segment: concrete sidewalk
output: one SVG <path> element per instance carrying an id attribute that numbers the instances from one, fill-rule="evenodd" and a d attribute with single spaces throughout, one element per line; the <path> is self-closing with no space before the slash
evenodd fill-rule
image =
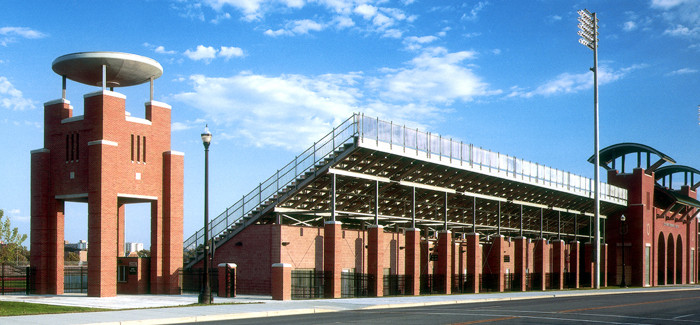
<path id="1" fill-rule="evenodd" d="M 0 317 L 0 324 L 50 324 L 54 325 L 71 324 L 158 324 L 238 319 L 368 309 L 391 308 L 479 302 L 598 295 L 657 291 L 700 290 L 700 286 L 674 286 L 666 287 L 619 289 L 550 291 L 541 292 L 537 291 L 454 295 L 406 296 L 375 298 L 323 299 L 311 300 L 275 301 L 269 297 L 241 295 L 235 298 L 215 298 L 214 302 L 219 305 L 185 307 L 197 302 L 197 295 L 168 296 L 164 295 L 122 295 L 106 298 L 95 298 L 84 295 L 72 294 L 60 295 L 0 296 L 0 301 L 17 301 L 47 304 L 92 307 L 110 309 L 115 311 L 24 316 Z"/>

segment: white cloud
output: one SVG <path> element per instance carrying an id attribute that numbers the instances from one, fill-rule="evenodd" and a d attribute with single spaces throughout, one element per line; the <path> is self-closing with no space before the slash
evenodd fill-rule
<path id="1" fill-rule="evenodd" d="M 623 24 L 623 30 L 626 31 L 633 31 L 637 29 L 637 24 L 633 21 L 628 21 Z"/>
<path id="2" fill-rule="evenodd" d="M 378 90 L 383 98 L 407 102 L 416 102 L 450 104 L 456 100 L 469 101 L 478 96 L 485 96 L 494 94 L 499 92 L 489 90 L 488 85 L 484 82 L 470 70 L 462 65 L 463 60 L 472 59 L 476 56 L 475 52 L 465 51 L 450 53 L 442 47 L 429 48 L 409 63 L 408 67 L 392 71 L 385 76 L 372 81 L 372 87 Z"/>
<path id="3" fill-rule="evenodd" d="M 687 68 L 682 68 L 668 73 L 668 75 L 683 75 L 699 73 L 697 69 Z"/>
<path id="4" fill-rule="evenodd" d="M 172 50 L 165 50 L 164 46 L 158 46 L 153 50 L 157 53 L 164 54 L 176 54 L 176 51 Z"/>
<path id="5" fill-rule="evenodd" d="M 20 110 L 31 109 L 35 108 L 35 103 L 30 99 L 24 98 L 22 92 L 15 88 L 9 80 L 5 76 L 0 76 L 0 107 L 7 109 L 16 110 Z"/>
<path id="6" fill-rule="evenodd" d="M 5 46 L 10 43 L 16 42 L 17 37 L 28 39 L 37 39 L 41 38 L 46 37 L 46 34 L 32 29 L 27 27 L 0 27 L 0 35 L 3 35 L 0 39 L 0 45 Z"/>
<path id="7" fill-rule="evenodd" d="M 435 36 L 426 36 L 418 37 L 414 36 L 410 36 L 405 38 L 404 39 L 404 44 L 406 44 L 406 48 L 409 50 L 416 50 L 421 49 L 424 44 L 428 44 L 433 42 L 439 39 Z"/>
<path id="8" fill-rule="evenodd" d="M 20 209 L 11 209 L 7 211 L 5 212 L 7 212 L 6 216 L 14 223 L 15 222 L 25 223 L 30 222 L 31 219 L 29 215 L 22 215 Z"/>
<path id="9" fill-rule="evenodd" d="M 204 60 L 207 64 L 217 57 L 222 57 L 228 60 L 233 57 L 243 57 L 244 53 L 242 49 L 238 47 L 231 47 L 223 46 L 218 49 L 211 46 L 198 45 L 194 51 L 187 49 L 183 54 L 189 58 L 196 61 Z"/>
<path id="10" fill-rule="evenodd" d="M 355 26 L 355 22 L 350 17 L 342 16 L 338 16 L 333 19 L 333 23 L 337 28 L 342 29 L 351 27 Z"/>
<path id="11" fill-rule="evenodd" d="M 174 132 L 187 130 L 196 127 L 201 127 L 204 123 L 205 125 L 205 120 L 203 119 L 196 119 L 195 121 L 175 122 L 173 122 L 171 126 L 171 130 Z"/>
<path id="12" fill-rule="evenodd" d="M 669 24 L 663 34 L 675 37 L 688 38 L 695 39 L 700 38 L 700 1 L 694 0 L 656 0 L 652 2 L 651 7 L 662 11 L 661 17 Z"/>
<path id="13" fill-rule="evenodd" d="M 381 69 L 372 76 L 367 76 L 363 73 L 327 74 L 314 76 L 292 75 L 267 76 L 244 72 L 228 77 L 209 77 L 202 75 L 191 75 L 192 90 L 172 95 L 175 100 L 203 111 L 208 119 L 235 132 L 219 138 L 238 138 L 257 146 L 277 146 L 295 150 L 306 148 L 336 125 L 355 112 L 363 112 L 369 115 L 416 125 L 415 121 L 429 124 L 441 118 L 442 112 L 451 110 L 450 105 L 455 101 L 470 101 L 476 97 L 496 94 L 470 70 L 463 66 L 464 61 L 475 56 L 474 52 L 461 52 L 451 53 L 441 48 L 432 48 L 406 63 L 406 67 L 397 69 L 389 68 Z M 172 125 L 178 129 L 188 127 L 189 123 Z M 290 137 L 290 130 L 294 130 L 295 137 Z"/>
<path id="14" fill-rule="evenodd" d="M 365 4 L 361 4 L 354 9 L 354 13 L 361 15 L 364 19 L 369 20 L 373 18 L 377 13 L 378 12 L 377 8 L 371 5 Z"/>
<path id="15" fill-rule="evenodd" d="M 306 147 L 334 126 L 357 110 L 357 91 L 353 86 L 356 76 L 350 75 L 324 75 L 311 78 L 299 75 L 285 75 L 274 77 L 243 73 L 227 78 L 213 78 L 195 74 L 190 79 L 194 86 L 194 91 L 175 95 L 175 99 L 202 110 L 217 123 L 236 124 L 237 136 L 245 138 L 256 146 L 278 146 L 294 149 Z M 295 130 L 296 137 L 290 139 L 288 130 Z"/>
<path id="16" fill-rule="evenodd" d="M 267 29 L 263 34 L 274 37 L 281 36 L 288 36 L 308 34 L 310 30 L 311 31 L 319 31 L 324 30 L 325 26 L 317 22 L 308 19 L 300 20 L 291 21 L 286 24 L 285 28 L 276 30 Z"/>
<path id="17" fill-rule="evenodd" d="M 564 93 L 574 93 L 593 88 L 593 75 L 590 71 L 578 74 L 563 73 L 539 86 L 534 90 L 530 91 L 526 91 L 516 88 L 507 96 L 512 97 L 520 97 L 529 98 L 535 96 L 549 96 Z M 645 68 L 647 65 L 632 65 L 632 66 L 615 70 L 609 68 L 604 66 L 599 67 L 599 85 L 607 84 L 621 79 L 631 72 L 638 69 Z"/>
<path id="18" fill-rule="evenodd" d="M 184 55 L 191 59 L 196 61 L 203 60 L 209 62 L 216 57 L 217 50 L 210 46 L 206 47 L 202 45 L 198 45 L 194 51 L 189 49 L 184 52 Z"/>
<path id="19" fill-rule="evenodd" d="M 479 1 L 468 13 L 464 13 L 461 18 L 462 20 L 473 21 L 477 20 L 480 12 L 481 11 L 488 5 L 488 2 L 483 1 Z"/>
<path id="20" fill-rule="evenodd" d="M 657 8 L 665 9 L 669 9 L 675 7 L 684 3 L 691 2 L 687 0 L 652 0 L 651 2 L 651 6 Z"/>
<path id="21" fill-rule="evenodd" d="M 679 37 L 691 37 L 700 36 L 700 27 L 696 27 L 692 29 L 682 25 L 676 25 L 665 30 L 663 34 L 665 35 L 669 35 Z"/>
<path id="22" fill-rule="evenodd" d="M 237 47 L 230 47 L 222 46 L 219 51 L 218 56 L 223 57 L 225 57 L 227 60 L 233 57 L 243 57 L 244 55 L 243 51 L 241 48 Z"/>

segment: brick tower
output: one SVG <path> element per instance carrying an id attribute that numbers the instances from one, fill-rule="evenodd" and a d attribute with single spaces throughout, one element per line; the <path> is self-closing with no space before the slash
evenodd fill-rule
<path id="1" fill-rule="evenodd" d="M 170 150 L 171 128 L 171 106 L 153 100 L 153 80 L 162 75 L 162 67 L 154 60 L 133 54 L 110 52 L 82 52 L 62 56 L 53 61 L 53 70 L 63 77 L 63 97 L 44 104 L 44 147 L 31 152 L 31 265 L 35 270 L 36 294 L 62 294 L 64 290 L 64 207 L 65 201 L 84 202 L 88 204 L 88 296 L 107 297 L 117 295 L 117 256 L 123 256 L 124 238 L 124 205 L 131 203 L 151 203 L 151 237 L 150 292 L 154 294 L 179 294 L 177 270 L 182 266 L 183 220 L 183 172 L 184 154 Z M 126 96 L 113 91 L 113 87 L 125 87 L 150 82 L 151 100 L 145 103 L 145 118 L 132 117 L 125 109 Z M 73 116 L 73 108 L 65 97 L 66 78 L 89 85 L 102 86 L 101 90 L 84 95 L 84 115 Z"/>

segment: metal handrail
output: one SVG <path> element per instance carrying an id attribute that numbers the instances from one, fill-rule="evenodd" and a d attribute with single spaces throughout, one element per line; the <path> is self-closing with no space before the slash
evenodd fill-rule
<path id="1" fill-rule="evenodd" d="M 211 238 L 215 238 L 262 206 L 276 195 L 291 190 L 288 186 L 292 186 L 307 173 L 315 173 L 320 164 L 338 149 L 358 138 L 361 143 L 369 141 L 377 146 L 388 145 L 389 150 L 402 150 L 404 154 L 411 154 L 415 151 L 416 156 L 423 155 L 428 159 L 441 161 L 507 178 L 517 179 L 571 192 L 590 197 L 594 195 L 594 180 L 540 164 L 479 148 L 471 144 L 456 141 L 428 132 L 424 132 L 360 114 L 354 114 L 289 163 L 272 175 L 210 222 Z M 627 190 L 601 182 L 601 200 L 618 203 L 625 203 L 627 199 Z M 183 242 L 185 254 L 195 251 L 203 243 L 204 233 L 203 227 Z"/>
<path id="2" fill-rule="evenodd" d="M 317 165 L 334 153 L 336 149 L 354 141 L 358 131 L 357 125 L 358 115 L 354 114 L 347 119 L 294 159 L 236 202 L 219 215 L 210 221 L 210 238 L 215 238 L 252 213 L 259 207 L 289 186 L 296 185 L 292 184 L 308 172 L 316 172 Z M 183 247 L 186 258 L 188 252 L 193 252 L 204 243 L 204 227 L 185 240 Z"/>
<path id="3" fill-rule="evenodd" d="M 390 150 L 400 150 L 407 154 L 415 152 L 416 156 L 420 155 L 432 160 L 442 161 L 455 165 L 463 166 L 502 177 L 522 180 L 572 192 L 590 197 L 594 197 L 594 180 L 592 179 L 522 159 L 479 148 L 471 144 L 456 141 L 428 132 L 423 132 L 417 129 L 409 129 L 389 121 L 385 121 L 361 115 L 359 136 L 361 143 L 388 145 Z M 618 203 L 624 203 L 627 199 L 627 190 L 601 182 L 601 199 Z"/>

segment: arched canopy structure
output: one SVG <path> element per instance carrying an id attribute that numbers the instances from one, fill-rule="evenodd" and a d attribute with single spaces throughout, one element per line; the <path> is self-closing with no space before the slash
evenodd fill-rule
<path id="1" fill-rule="evenodd" d="M 662 181 L 661 185 L 666 187 L 666 178 L 668 178 L 668 188 L 671 188 L 672 182 L 672 175 L 682 173 L 684 174 L 684 185 L 689 186 L 694 192 L 700 185 L 700 180 L 696 184 L 694 175 L 700 175 L 700 170 L 695 169 L 695 168 L 683 165 L 675 165 L 671 166 L 665 166 L 658 169 L 655 173 L 655 179 L 657 182 L 661 180 Z"/>
<path id="2" fill-rule="evenodd" d="M 646 153 L 646 160 L 647 164 L 646 169 L 646 174 L 651 174 L 665 162 L 676 163 L 674 159 L 667 155 L 651 147 L 642 144 L 634 143 L 619 143 L 605 148 L 600 151 L 599 156 L 601 166 L 607 170 L 615 170 L 615 161 L 617 158 L 621 158 L 622 171 L 624 174 L 625 160 L 626 154 L 637 153 L 637 168 L 641 168 L 642 153 Z M 651 154 L 657 155 L 658 159 L 655 163 L 651 164 Z M 594 163 L 595 156 L 591 156 L 588 160 L 589 162 Z"/>

